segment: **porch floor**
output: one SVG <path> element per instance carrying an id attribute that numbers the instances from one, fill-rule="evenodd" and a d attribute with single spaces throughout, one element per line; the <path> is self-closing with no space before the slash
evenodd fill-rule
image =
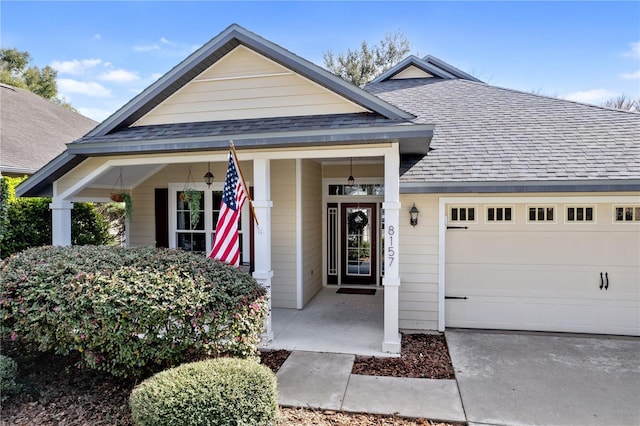
<path id="1" fill-rule="evenodd" d="M 302 310 L 277 308 L 272 308 L 272 328 L 275 340 L 261 347 L 267 349 L 281 349 L 303 351 L 341 353 L 371 356 L 393 356 L 390 354 L 382 352 L 384 299 L 383 289 L 377 288 L 376 295 L 337 294 L 338 287 L 324 287 L 314 297 Z"/>

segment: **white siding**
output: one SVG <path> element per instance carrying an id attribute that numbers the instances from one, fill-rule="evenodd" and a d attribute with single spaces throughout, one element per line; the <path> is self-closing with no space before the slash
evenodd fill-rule
<path id="1" fill-rule="evenodd" d="M 268 59 L 244 46 L 238 46 L 223 58 L 180 89 L 138 121 L 135 126 L 142 125 L 275 117 L 363 112 L 368 111 L 356 104 Z"/>
<path id="2" fill-rule="evenodd" d="M 303 267 L 302 283 L 303 287 L 303 306 L 322 288 L 322 189 L 321 167 L 318 163 L 308 160 L 302 160 L 302 213 L 303 221 L 302 225 L 303 251 L 302 255 Z"/>
<path id="3" fill-rule="evenodd" d="M 296 186 L 295 172 L 296 172 L 295 160 L 273 160 L 271 164 L 271 195 L 273 206 L 271 214 L 272 228 L 272 262 L 274 273 L 272 280 L 272 308 L 296 308 Z"/>
<path id="4" fill-rule="evenodd" d="M 402 206 L 400 221 L 400 263 L 401 283 L 399 295 L 399 325 L 400 329 L 437 330 L 438 304 L 438 197 L 429 195 L 401 195 L 400 199 Z M 414 202 L 419 211 L 419 222 L 416 227 L 412 227 L 409 222 L 409 210 Z"/>

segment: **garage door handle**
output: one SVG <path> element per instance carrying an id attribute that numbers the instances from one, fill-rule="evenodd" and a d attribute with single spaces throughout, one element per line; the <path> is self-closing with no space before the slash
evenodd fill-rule
<path id="1" fill-rule="evenodd" d="M 605 273 L 606 281 L 605 290 L 608 290 L 609 286 L 609 283 L 608 272 Z"/>
<path id="2" fill-rule="evenodd" d="M 603 274 L 601 271 L 600 275 L 601 281 L 600 287 L 599 285 L 600 290 L 602 290 L 604 285 L 604 281 Z"/>
<path id="3" fill-rule="evenodd" d="M 457 299 L 466 300 L 469 298 L 465 296 L 445 296 L 445 299 Z"/>
<path id="4" fill-rule="evenodd" d="M 468 229 L 468 226 L 447 226 L 446 230 L 447 229 Z"/>

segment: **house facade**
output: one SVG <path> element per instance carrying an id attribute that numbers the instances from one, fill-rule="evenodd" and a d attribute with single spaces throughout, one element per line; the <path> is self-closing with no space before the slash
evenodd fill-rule
<path id="1" fill-rule="evenodd" d="M 232 25 L 202 47 L 18 187 L 19 196 L 52 195 L 54 244 L 70 245 L 70 213 L 75 201 L 107 201 L 118 179 L 133 200 L 133 214 L 127 225 L 128 245 L 167 247 L 206 253 L 212 244 L 231 140 L 237 150 L 240 166 L 252 194 L 256 223 L 247 204 L 241 218 L 241 257 L 257 281 L 269 289 L 271 307 L 302 309 L 322 287 L 370 287 L 384 290 L 384 335 L 382 351 L 400 352 L 400 330 L 439 330 L 454 327 L 640 335 L 640 114 L 607 109 L 490 86 L 439 59 L 409 57 L 361 89 L 237 25 Z M 181 196 L 187 188 L 202 192 L 199 208 L 191 210 Z M 210 186 L 201 178 L 209 171 L 216 177 Z M 200 217 L 195 227 L 189 218 L 196 213 Z"/>

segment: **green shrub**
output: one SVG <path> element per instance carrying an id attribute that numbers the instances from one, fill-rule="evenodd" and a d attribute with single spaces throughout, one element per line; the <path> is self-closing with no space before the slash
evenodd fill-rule
<path id="1" fill-rule="evenodd" d="M 33 349 L 65 355 L 75 351 L 82 354 L 80 366 L 101 370 L 120 377 L 140 376 L 191 360 L 212 356 L 227 355 L 242 357 L 255 356 L 267 312 L 266 292 L 253 278 L 240 270 L 202 256 L 175 250 L 147 248 L 126 248 L 115 246 L 34 247 L 7 259 L 1 264 L 0 279 L 3 285 L 0 295 L 0 318 L 4 318 L 2 334 L 6 338 L 19 339 Z"/>
<path id="2" fill-rule="evenodd" d="M 51 198 L 15 198 L 15 188 L 24 178 L 3 178 L 0 188 L 0 226 L 0 259 L 29 248 L 48 245 L 52 244 L 52 215 L 49 206 Z M 72 228 L 71 236 L 73 245 L 82 245 L 89 244 L 93 245 L 110 244 L 115 240 L 109 233 L 109 222 L 96 208 L 92 203 L 74 203 L 74 207 L 71 212 Z"/>
<path id="3" fill-rule="evenodd" d="M 11 358 L 0 354 L 0 403 L 5 401 L 13 394 L 19 392 L 19 386 L 16 382 L 17 372 L 17 363 Z"/>
<path id="4" fill-rule="evenodd" d="M 277 413 L 277 396 L 275 375 L 266 367 L 252 360 L 243 360 L 231 358 L 219 358 L 187 364 L 161 372 L 144 381 L 132 391 L 129 402 L 134 422 L 137 426 L 150 425 L 275 425 Z"/>

